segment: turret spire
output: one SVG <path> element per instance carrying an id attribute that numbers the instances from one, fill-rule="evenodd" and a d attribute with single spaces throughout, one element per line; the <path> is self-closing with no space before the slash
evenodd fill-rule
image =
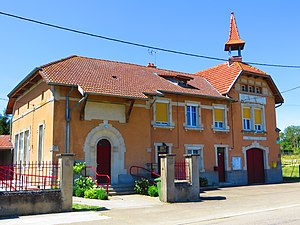
<path id="1" fill-rule="evenodd" d="M 231 51 L 238 51 L 238 53 L 237 57 L 240 57 L 241 59 L 241 50 L 243 50 L 245 43 L 245 41 L 241 40 L 239 34 L 234 15 L 233 11 L 231 14 L 230 22 L 230 26 L 229 37 L 226 43 L 225 44 L 225 51 L 229 51 L 230 56 L 231 55 Z"/>

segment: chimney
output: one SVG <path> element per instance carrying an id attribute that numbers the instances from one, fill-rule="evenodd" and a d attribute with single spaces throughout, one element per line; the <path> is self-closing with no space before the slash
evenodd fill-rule
<path id="1" fill-rule="evenodd" d="M 233 62 L 242 62 L 242 57 L 240 56 L 230 56 L 228 60 L 230 66 Z"/>
<path id="2" fill-rule="evenodd" d="M 153 64 L 155 63 L 148 63 L 148 66 L 147 67 L 155 68 L 157 67 Z"/>

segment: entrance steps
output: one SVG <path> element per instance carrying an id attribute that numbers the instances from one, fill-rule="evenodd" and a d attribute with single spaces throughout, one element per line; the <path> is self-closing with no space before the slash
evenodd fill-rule
<path id="1" fill-rule="evenodd" d="M 109 185 L 108 191 L 110 196 L 121 195 L 133 194 L 135 193 L 134 190 L 134 184 L 132 183 L 130 184 L 123 184 Z"/>

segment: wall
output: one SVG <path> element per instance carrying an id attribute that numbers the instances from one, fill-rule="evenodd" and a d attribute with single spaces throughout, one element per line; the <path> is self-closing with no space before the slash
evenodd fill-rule
<path id="1" fill-rule="evenodd" d="M 54 101 L 50 86 L 45 83 L 40 81 L 30 89 L 17 99 L 14 108 L 14 113 L 12 121 L 12 142 L 15 146 L 15 134 L 29 130 L 30 136 L 29 161 L 37 161 L 38 132 L 38 128 L 40 124 L 44 124 L 44 146 L 43 159 L 41 160 L 47 161 L 51 161 L 52 159 L 53 128 L 53 117 Z"/>
<path id="2" fill-rule="evenodd" d="M 60 212 L 62 211 L 62 199 L 60 190 L 44 190 L 40 191 L 28 191 L 20 192 L 22 191 L 14 192 L 0 192 L 0 216 L 15 216 L 35 214 L 51 213 Z"/>

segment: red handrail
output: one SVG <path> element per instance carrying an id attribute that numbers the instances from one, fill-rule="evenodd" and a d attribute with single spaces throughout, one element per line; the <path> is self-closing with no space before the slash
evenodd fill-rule
<path id="1" fill-rule="evenodd" d="M 133 175 L 132 171 L 135 167 L 137 169 L 137 173 L 138 175 L 135 176 L 146 178 L 140 175 L 139 175 L 138 171 L 139 173 L 139 170 L 143 170 L 148 172 L 150 173 L 152 178 L 154 178 L 152 177 L 156 178 L 160 177 L 160 175 L 146 168 L 139 166 L 131 166 L 130 169 L 130 174 Z"/>
<path id="2" fill-rule="evenodd" d="M 110 176 L 106 174 L 98 174 L 96 170 L 91 166 L 86 166 L 86 168 L 90 169 L 96 174 L 96 178 L 99 177 L 105 177 L 106 179 L 106 191 L 108 195 L 108 189 L 110 182 Z"/>

